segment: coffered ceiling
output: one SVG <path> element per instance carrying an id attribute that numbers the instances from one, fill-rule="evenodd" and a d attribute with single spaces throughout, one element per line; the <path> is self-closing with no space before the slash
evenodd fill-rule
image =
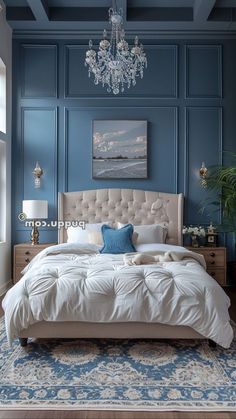
<path id="1" fill-rule="evenodd" d="M 117 0 L 117 6 L 123 8 L 124 24 L 127 36 L 132 36 L 138 32 L 143 37 L 149 39 L 159 37 L 183 37 L 187 34 L 198 37 L 204 36 L 215 37 L 223 36 L 236 37 L 236 0 Z M 65 36 L 82 38 L 101 36 L 101 32 L 105 28 L 109 29 L 108 16 L 108 8 L 112 6 L 112 0 L 4 0 L 6 7 L 6 17 L 14 32 L 15 37 L 37 36 L 46 37 Z"/>

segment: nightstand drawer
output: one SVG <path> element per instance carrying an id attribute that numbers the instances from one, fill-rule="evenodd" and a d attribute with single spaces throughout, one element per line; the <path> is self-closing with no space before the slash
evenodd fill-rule
<path id="1" fill-rule="evenodd" d="M 207 266 L 208 267 L 214 266 L 219 267 L 224 267 L 225 265 L 225 253 L 224 249 L 217 250 L 213 250 L 209 249 L 210 250 L 205 251 L 202 253 L 204 256 Z"/>
<path id="2" fill-rule="evenodd" d="M 48 247 L 57 244 L 55 243 L 45 243 L 36 245 L 32 245 L 29 243 L 23 243 L 14 246 L 14 260 L 13 275 L 14 283 L 21 279 L 22 275 L 21 272 L 34 257 L 40 252 L 44 249 Z"/>
<path id="3" fill-rule="evenodd" d="M 211 267 L 220 267 L 224 268 L 226 263 L 226 252 L 225 248 L 208 248 L 204 247 L 194 248 L 188 247 L 188 249 L 195 252 L 203 255 L 205 259 L 207 266 L 207 268 L 211 269 Z"/>
<path id="4" fill-rule="evenodd" d="M 225 285 L 226 283 L 225 273 L 225 269 L 224 268 L 220 269 L 216 269 L 212 268 L 214 269 L 207 269 L 207 273 L 211 276 L 221 285 Z"/>
<path id="5" fill-rule="evenodd" d="M 192 251 L 203 255 L 205 259 L 206 263 L 206 266 L 208 274 L 214 278 L 220 285 L 225 286 L 227 285 L 226 276 L 226 248 L 224 247 L 198 247 L 200 248 L 187 247 L 188 249 Z"/>
<path id="6" fill-rule="evenodd" d="M 18 265 L 20 266 L 15 266 L 14 269 L 14 282 L 17 282 L 23 275 L 22 276 L 21 272 L 24 268 L 26 266 L 22 266 Z"/>
<path id="7" fill-rule="evenodd" d="M 25 265 L 25 264 L 30 262 L 33 258 L 35 256 L 39 253 L 39 251 L 38 249 L 24 248 L 16 248 L 15 251 L 15 263 L 18 265 Z"/>

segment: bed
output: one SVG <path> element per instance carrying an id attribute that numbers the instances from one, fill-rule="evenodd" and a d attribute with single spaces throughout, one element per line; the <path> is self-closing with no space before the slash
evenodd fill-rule
<path id="1" fill-rule="evenodd" d="M 32 314 L 30 307 L 27 286 L 30 280 L 30 274 L 33 268 L 8 292 L 3 302 L 3 306 L 6 316 L 6 326 L 10 342 L 17 334 L 22 345 L 27 345 L 27 337 L 44 338 L 155 338 L 202 339 L 209 338 L 225 347 L 229 347 L 233 334 L 229 321 L 228 311 L 229 303 L 228 298 L 218 284 L 206 274 L 202 268 L 198 266 L 200 276 L 205 275 L 211 292 L 217 294 L 217 299 L 223 301 L 222 306 L 219 310 L 219 329 L 225 330 L 225 335 L 220 337 L 215 336 L 213 332 L 209 333 L 201 333 L 191 326 L 173 324 L 165 322 L 150 321 L 135 321 L 135 316 L 132 317 L 132 321 L 126 321 L 124 314 L 113 321 L 103 320 L 96 321 L 90 317 L 87 322 L 85 318 L 70 321 L 67 315 L 65 322 L 61 315 L 57 321 L 51 321 L 42 317 L 41 313 L 32 320 Z M 85 191 L 59 193 L 58 204 L 58 220 L 72 221 L 77 220 L 83 220 L 89 223 L 99 223 L 109 220 L 114 226 L 117 221 L 139 225 L 162 224 L 167 229 L 167 236 L 166 240 L 167 246 L 182 246 L 183 194 L 172 194 L 149 191 L 128 189 L 98 189 Z M 58 234 L 58 243 L 63 247 L 62 243 L 67 242 L 67 232 L 66 228 L 60 228 Z M 19 320 L 23 317 L 27 318 L 24 324 Z M 23 304 L 27 300 L 28 313 Z M 14 333 L 10 331 L 14 319 Z M 38 282 L 43 283 L 43 273 Z M 48 304 L 46 293 L 44 304 Z M 13 308 L 12 301 L 16 301 Z M 195 266 L 192 261 L 191 268 Z M 86 304 L 82 310 L 86 310 Z M 94 316 L 97 320 L 98 314 Z"/>

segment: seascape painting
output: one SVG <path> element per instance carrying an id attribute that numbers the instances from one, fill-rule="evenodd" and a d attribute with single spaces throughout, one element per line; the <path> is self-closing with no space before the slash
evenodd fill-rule
<path id="1" fill-rule="evenodd" d="M 113 179 L 126 178 L 147 178 L 147 121 L 141 120 L 95 120 L 93 123 L 93 165 L 92 170 L 93 178 Z"/>

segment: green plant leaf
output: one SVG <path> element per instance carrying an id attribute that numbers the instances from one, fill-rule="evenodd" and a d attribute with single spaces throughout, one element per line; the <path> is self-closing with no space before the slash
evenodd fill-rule
<path id="1" fill-rule="evenodd" d="M 209 190 L 210 196 L 202 202 L 201 207 L 201 213 L 208 213 L 209 216 L 222 209 L 223 218 L 221 227 L 224 228 L 224 231 L 230 232 L 236 232 L 236 165 L 228 166 L 214 165 L 209 168 L 206 177 L 206 181 L 203 188 Z M 231 157 L 232 161 L 236 163 L 236 154 L 231 152 L 223 151 Z M 217 210 L 213 207 L 218 207 L 218 210 Z"/>

